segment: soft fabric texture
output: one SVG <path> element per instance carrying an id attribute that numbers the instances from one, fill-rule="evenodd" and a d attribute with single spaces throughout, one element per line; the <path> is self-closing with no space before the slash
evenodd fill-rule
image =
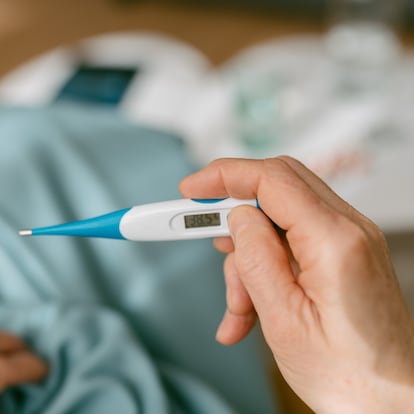
<path id="1" fill-rule="evenodd" d="M 137 204 L 179 198 L 178 181 L 193 170 L 181 140 L 169 134 L 130 124 L 114 113 L 83 108 L 56 108 L 43 110 L 3 109 L 0 114 L 0 330 L 13 332 L 23 337 L 33 349 L 50 362 L 51 372 L 43 384 L 23 385 L 8 390 L 0 396 L 0 413 L 24 414 L 143 413 L 157 414 L 172 413 L 274 413 L 275 409 L 264 359 L 264 348 L 257 332 L 235 347 L 224 347 L 214 342 L 215 331 L 225 308 L 225 291 L 222 272 L 223 257 L 213 250 L 211 240 L 152 243 L 137 243 L 115 240 L 56 237 L 20 238 L 17 229 L 42 226 L 90 217 Z"/>

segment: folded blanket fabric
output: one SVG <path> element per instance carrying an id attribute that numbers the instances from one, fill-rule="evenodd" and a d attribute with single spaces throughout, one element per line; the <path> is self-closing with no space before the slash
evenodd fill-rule
<path id="1" fill-rule="evenodd" d="M 113 240 L 55 237 L 19 238 L 17 229 L 53 224 L 90 217 L 137 204 L 178 198 L 177 182 L 193 170 L 181 140 L 169 134 L 129 124 L 114 112 L 77 108 L 55 108 L 33 110 L 2 108 L 0 116 L 0 330 L 13 332 L 24 338 L 34 350 L 48 360 L 51 368 L 48 378 L 41 384 L 13 387 L 0 396 L 0 413 L 151 413 L 274 413 L 275 409 L 264 360 L 262 343 L 255 332 L 239 345 L 227 349 L 214 341 L 215 330 L 225 306 L 221 255 L 215 252 L 209 240 L 150 243 L 137 243 Z"/>

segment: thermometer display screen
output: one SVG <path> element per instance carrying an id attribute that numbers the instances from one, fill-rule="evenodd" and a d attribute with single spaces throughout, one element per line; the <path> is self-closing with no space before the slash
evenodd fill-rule
<path id="1" fill-rule="evenodd" d="M 221 226 L 220 213 L 204 213 L 206 214 L 184 215 L 185 227 L 186 229 L 195 228 L 214 226 Z"/>

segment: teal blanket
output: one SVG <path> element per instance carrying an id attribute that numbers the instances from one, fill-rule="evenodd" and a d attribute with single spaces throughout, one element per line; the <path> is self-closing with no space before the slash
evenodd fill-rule
<path id="1" fill-rule="evenodd" d="M 141 203 L 160 201 L 179 197 L 177 187 L 178 181 L 193 170 L 181 140 L 169 134 L 129 124 L 113 112 L 63 108 L 32 110 L 4 108 L 0 113 L 0 330 L 13 332 L 24 338 L 32 348 L 49 362 L 51 370 L 43 384 L 15 386 L 0 395 L 0 413 L 80 414 L 85 413 L 148 413 L 153 414 L 176 413 L 274 413 L 275 409 L 263 355 L 264 348 L 256 332 L 236 347 L 222 347 L 214 341 L 215 331 L 225 307 L 221 256 L 212 249 L 211 240 L 152 243 L 137 243 L 113 240 L 55 237 L 19 238 L 17 229 L 52 224 L 89 217 Z"/>

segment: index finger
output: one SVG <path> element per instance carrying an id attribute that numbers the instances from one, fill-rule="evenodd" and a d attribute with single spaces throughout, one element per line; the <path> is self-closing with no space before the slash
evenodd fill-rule
<path id="1" fill-rule="evenodd" d="M 259 160 L 233 159 L 222 159 L 214 161 L 198 172 L 184 179 L 180 184 L 180 190 L 184 196 L 195 198 L 233 197 L 242 199 L 257 198 L 264 212 L 281 228 L 288 231 L 297 226 L 301 226 L 301 232 L 316 231 L 321 232 L 326 225 L 331 224 L 334 211 L 325 200 L 281 157 L 271 159 Z"/>

